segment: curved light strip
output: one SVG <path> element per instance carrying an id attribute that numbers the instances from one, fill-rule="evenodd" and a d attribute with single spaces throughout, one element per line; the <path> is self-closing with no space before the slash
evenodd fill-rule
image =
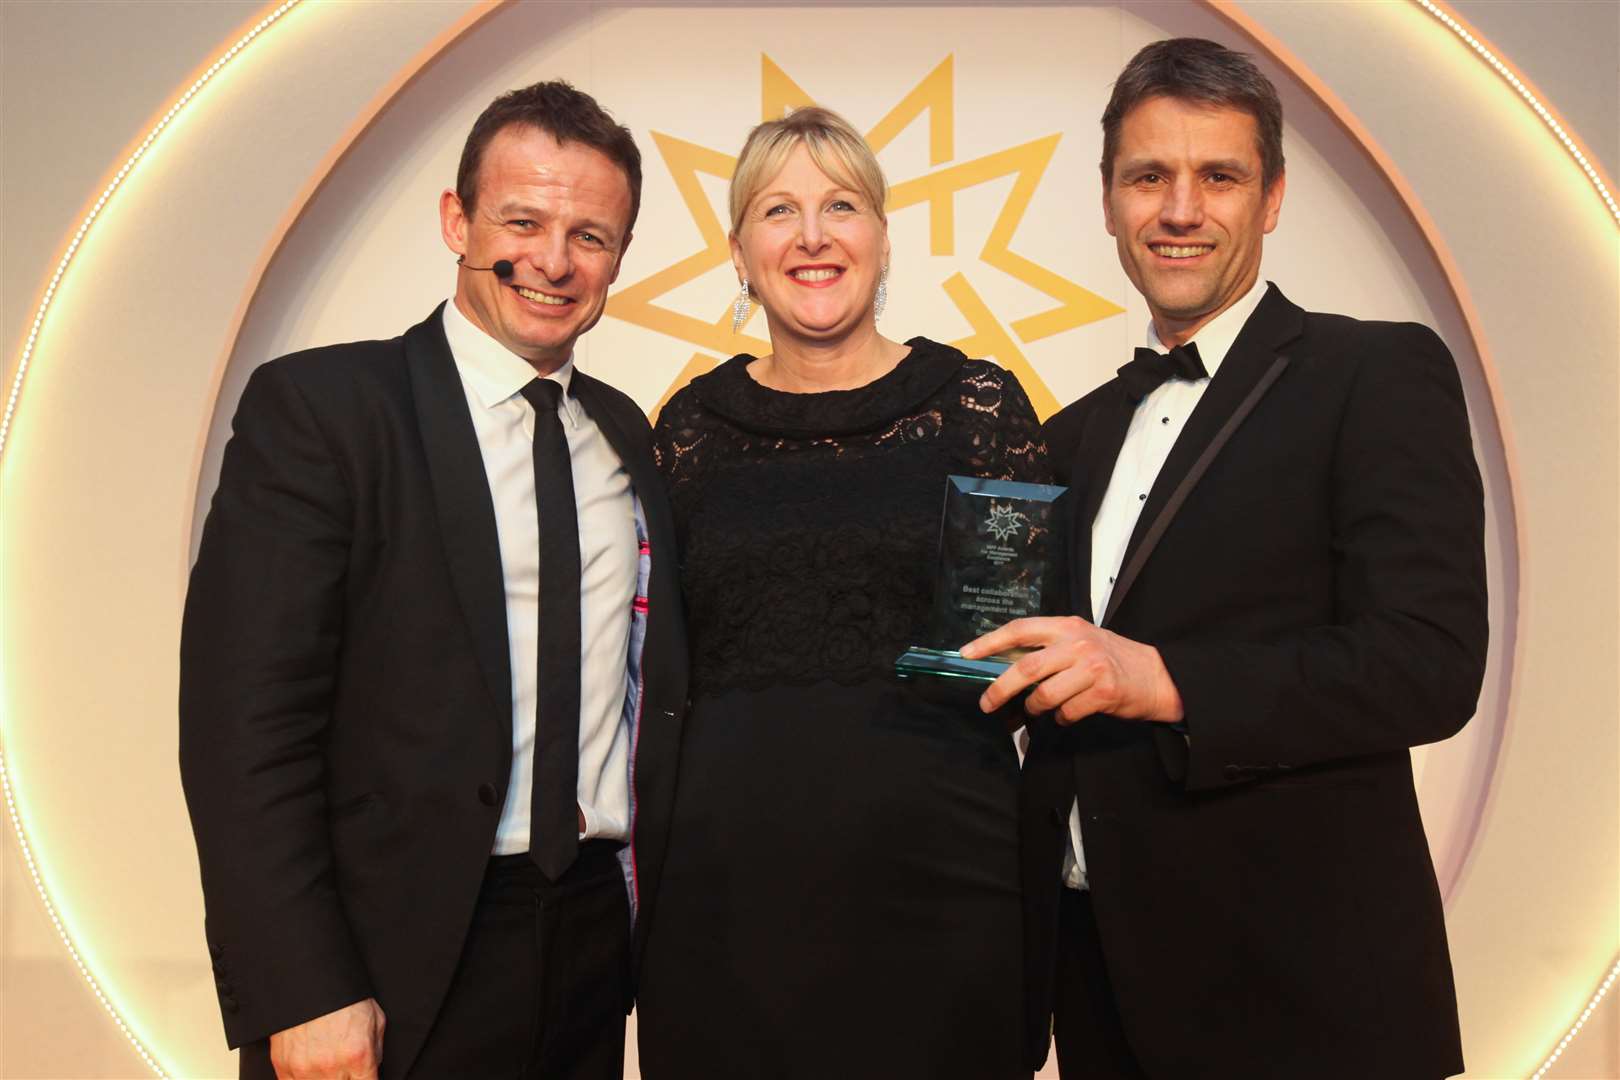
<path id="1" fill-rule="evenodd" d="M 1541 1080 L 1561 1056 L 1603 999 L 1620 974 L 1620 958 L 1611 966 L 1606 977 L 1592 996 L 1574 1024 L 1558 1043 L 1556 1047 L 1529 1080 Z"/>
<path id="2" fill-rule="evenodd" d="M 0 423 L 0 461 L 5 453 L 9 431 L 36 343 L 62 277 L 105 208 L 150 149 L 199 92 L 269 28 L 301 1 L 286 0 L 271 8 L 196 77 L 138 143 L 90 207 L 72 237 L 44 291 L 25 342 Z M 24 860 L 49 919 L 82 977 L 139 1057 L 158 1077 L 166 1077 L 169 1071 L 141 1041 L 103 988 L 73 941 L 51 897 L 32 850 L 5 762 L 3 728 L 0 724 L 0 788 L 4 794 L 6 810 Z"/>
<path id="3" fill-rule="evenodd" d="M 103 992 L 96 978 L 75 947 L 64 925 L 53 906 L 27 841 L 13 796 L 12 788 L 4 766 L 3 755 L 0 755 L 0 789 L 3 789 L 7 811 L 16 833 L 23 858 L 53 926 L 67 949 L 74 963 L 96 997 L 112 1018 L 119 1029 L 145 1063 L 160 1077 L 167 1076 L 163 1068 L 125 1022 L 117 1008 Z"/>
<path id="4" fill-rule="evenodd" d="M 1436 18 L 1466 44 L 1510 85 L 1531 108 L 1565 148 L 1583 172 L 1616 221 L 1620 225 L 1620 208 L 1599 170 L 1587 156 L 1581 144 L 1566 130 L 1555 111 L 1544 105 L 1531 85 L 1498 55 L 1457 16 L 1432 0 L 1413 0 L 1417 4 Z"/>
<path id="5" fill-rule="evenodd" d="M 20 360 L 0 423 L 0 458 L 3 458 L 8 434 L 37 339 L 62 277 L 105 206 L 155 142 L 202 88 L 261 34 L 302 0 L 286 0 L 269 11 L 205 69 L 154 125 L 117 171 L 86 214 L 62 256 L 43 294 L 22 350 Z"/>
<path id="6" fill-rule="evenodd" d="M 1616 222 L 1620 225 L 1620 208 L 1598 168 L 1589 160 L 1580 144 L 1565 128 L 1555 112 L 1542 103 L 1532 86 L 1501 58 L 1458 17 L 1432 0 L 1413 0 L 1416 4 L 1436 18 L 1465 43 L 1518 93 L 1565 148 L 1586 176 Z M 1529 1080 L 1542 1080 L 1581 1030 L 1620 974 L 1620 956 L 1610 966 L 1606 976 L 1577 1018 Z"/>
<path id="7" fill-rule="evenodd" d="M 1413 1 L 1436 18 L 1465 43 L 1518 93 L 1566 149 L 1586 176 L 1616 222 L 1620 225 L 1620 208 L 1598 169 L 1588 158 L 1579 142 L 1565 129 L 1556 113 L 1543 104 L 1532 86 L 1506 63 L 1458 17 L 1431 0 Z M 1607 975 L 1572 1025 L 1529 1080 L 1542 1080 L 1578 1034 L 1620 974 L 1620 956 L 1610 966 Z"/>

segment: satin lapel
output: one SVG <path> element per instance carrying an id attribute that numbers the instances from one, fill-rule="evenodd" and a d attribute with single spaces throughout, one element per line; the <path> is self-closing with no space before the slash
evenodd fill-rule
<path id="1" fill-rule="evenodd" d="M 405 346 L 419 428 L 425 449 L 443 546 L 463 614 L 500 723 L 510 725 L 512 688 L 506 620 L 506 597 L 493 501 L 464 391 L 443 331 L 442 309 L 405 334 Z"/>
<path id="2" fill-rule="evenodd" d="M 1070 498 L 1071 557 L 1070 588 L 1074 611 L 1089 621 L 1093 620 L 1091 589 L 1091 545 L 1092 527 L 1109 483 L 1128 428 L 1136 407 L 1116 382 L 1104 389 L 1095 411 L 1077 444 L 1070 474 L 1071 488 L 1080 487 Z"/>
<path id="3" fill-rule="evenodd" d="M 1243 328 L 1187 422 L 1157 476 L 1125 550 L 1121 571 L 1129 567 L 1150 531 L 1156 537 L 1161 535 L 1180 506 L 1169 504 L 1180 483 L 1213 440 L 1263 380 L 1277 376 L 1272 370 L 1278 361 L 1278 350 L 1304 332 L 1304 312 L 1285 298 L 1275 286 L 1268 286 L 1268 291 Z M 1123 573 L 1112 594 L 1104 620 L 1121 606 L 1137 575 Z M 1167 521 L 1155 527 L 1162 516 Z"/>

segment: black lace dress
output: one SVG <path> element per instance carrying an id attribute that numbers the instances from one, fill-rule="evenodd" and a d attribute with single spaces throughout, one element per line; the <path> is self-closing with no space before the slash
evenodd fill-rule
<path id="1" fill-rule="evenodd" d="M 747 374 L 748 355 L 734 358 L 673 396 L 658 420 L 655 445 L 675 506 L 692 648 L 693 704 L 685 724 L 671 842 L 648 938 L 638 1011 L 641 1068 L 647 1080 L 906 1080 L 1001 1080 L 1019 1076 L 1022 978 L 1015 750 L 1001 722 L 977 711 L 975 689 L 935 680 L 901 681 L 892 673 L 895 657 L 922 637 L 931 596 L 945 477 L 955 473 L 1046 483 L 1049 471 L 1033 409 L 1011 373 L 920 337 L 896 369 L 860 389 L 796 395 L 763 388 Z"/>

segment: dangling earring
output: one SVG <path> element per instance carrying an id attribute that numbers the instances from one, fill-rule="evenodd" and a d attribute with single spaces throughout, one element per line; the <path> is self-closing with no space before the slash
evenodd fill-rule
<path id="1" fill-rule="evenodd" d="M 745 276 L 741 283 L 741 289 L 734 303 L 732 328 L 734 333 L 738 333 L 748 318 L 750 311 L 750 293 L 748 280 Z"/>
<path id="2" fill-rule="evenodd" d="M 881 317 L 887 304 L 888 294 L 887 280 L 890 268 L 885 264 L 880 273 L 880 277 L 875 294 L 873 307 L 874 313 L 874 322 Z"/>

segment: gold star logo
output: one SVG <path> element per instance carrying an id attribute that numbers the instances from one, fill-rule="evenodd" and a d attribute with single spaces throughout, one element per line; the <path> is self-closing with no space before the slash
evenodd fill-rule
<path id="1" fill-rule="evenodd" d="M 1055 301 L 1057 305 L 1005 323 L 996 316 L 961 272 L 953 273 L 941 286 L 974 332 L 950 344 L 969 355 L 993 359 L 1016 374 L 1043 420 L 1060 406 L 1019 347 L 1120 313 L 1124 309 L 1012 250 L 1012 241 L 1062 136 L 1056 133 L 967 161 L 954 163 L 954 58 L 948 55 L 865 135 L 875 154 L 927 112 L 930 173 L 890 186 L 887 213 L 927 204 L 931 255 L 955 254 L 956 192 L 1011 175 L 1016 178 L 979 254 L 979 261 L 1018 280 Z M 675 391 L 728 356 L 745 351 L 761 356 L 771 349 L 767 340 L 732 330 L 730 305 L 713 321 L 658 305 L 662 296 L 731 261 L 726 228 L 702 189 L 699 175 L 730 181 L 736 157 L 654 130 L 652 137 L 704 242 L 703 249 L 613 294 L 607 302 L 606 314 L 705 349 L 694 354 L 659 401 L 659 410 Z M 814 99 L 765 54 L 761 56 L 761 120 L 776 118 L 794 108 L 815 104 Z"/>

